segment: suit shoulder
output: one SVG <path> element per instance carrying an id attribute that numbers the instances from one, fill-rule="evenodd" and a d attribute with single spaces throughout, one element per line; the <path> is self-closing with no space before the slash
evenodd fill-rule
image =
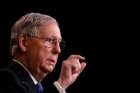
<path id="1" fill-rule="evenodd" d="M 14 72 L 11 71 L 7 69 L 1 69 L 0 72 L 1 78 L 0 76 L 0 81 L 11 83 L 14 81 L 18 80 L 17 77 Z"/>
<path id="2" fill-rule="evenodd" d="M 27 93 L 25 92 L 26 90 L 19 79 L 18 78 L 15 73 L 7 69 L 1 69 L 0 72 L 0 76 L 1 74 L 0 79 L 0 91 L 5 91 L 1 93 L 19 93 L 17 92 L 23 93 Z"/>

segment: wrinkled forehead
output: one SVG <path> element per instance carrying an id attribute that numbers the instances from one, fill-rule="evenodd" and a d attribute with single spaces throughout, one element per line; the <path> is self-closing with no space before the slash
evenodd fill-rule
<path id="1" fill-rule="evenodd" d="M 58 39 L 62 39 L 60 30 L 59 26 L 55 23 L 49 23 L 40 27 L 39 28 L 40 32 L 39 30 L 39 36 L 44 37 L 49 37 L 47 36 L 52 37 Z"/>

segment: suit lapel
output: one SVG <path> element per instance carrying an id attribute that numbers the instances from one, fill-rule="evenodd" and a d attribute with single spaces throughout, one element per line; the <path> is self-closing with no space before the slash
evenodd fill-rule
<path id="1" fill-rule="evenodd" d="M 9 66 L 9 69 L 13 71 L 17 78 L 20 82 L 27 90 L 29 93 L 37 93 L 34 82 L 33 81 L 26 70 L 19 64 L 13 61 L 12 61 Z"/>

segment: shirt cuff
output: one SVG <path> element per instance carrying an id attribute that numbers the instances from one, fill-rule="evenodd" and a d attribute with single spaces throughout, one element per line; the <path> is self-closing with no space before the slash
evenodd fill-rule
<path id="1" fill-rule="evenodd" d="M 66 93 L 66 92 L 56 80 L 54 83 L 53 83 L 55 87 L 56 87 L 59 92 L 60 93 Z"/>

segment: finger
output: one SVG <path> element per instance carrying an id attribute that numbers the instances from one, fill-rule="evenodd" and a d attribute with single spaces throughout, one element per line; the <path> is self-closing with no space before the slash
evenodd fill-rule
<path id="1" fill-rule="evenodd" d="M 79 74 L 83 71 L 86 66 L 86 63 L 85 62 L 79 63 L 79 61 L 76 65 L 76 62 L 74 66 L 73 64 L 73 72 L 75 73 L 79 73 Z"/>
<path id="2" fill-rule="evenodd" d="M 85 57 L 78 55 L 72 55 L 67 59 L 79 59 L 80 61 L 84 61 L 85 59 Z"/>
<path id="3" fill-rule="evenodd" d="M 78 69 L 77 67 L 77 69 L 75 68 L 72 72 L 72 74 L 77 76 L 80 75 L 80 74 L 84 69 L 86 67 L 86 63 L 84 62 L 83 61 L 80 65 L 82 66 Z"/>
<path id="4" fill-rule="evenodd" d="M 82 62 L 81 65 L 81 71 L 79 72 L 82 72 L 86 66 L 87 64 L 84 62 Z"/>
<path id="5" fill-rule="evenodd" d="M 76 60 L 72 60 L 74 61 L 71 63 L 74 74 L 75 73 L 79 72 L 81 69 L 81 65 L 78 59 L 74 59 Z"/>

